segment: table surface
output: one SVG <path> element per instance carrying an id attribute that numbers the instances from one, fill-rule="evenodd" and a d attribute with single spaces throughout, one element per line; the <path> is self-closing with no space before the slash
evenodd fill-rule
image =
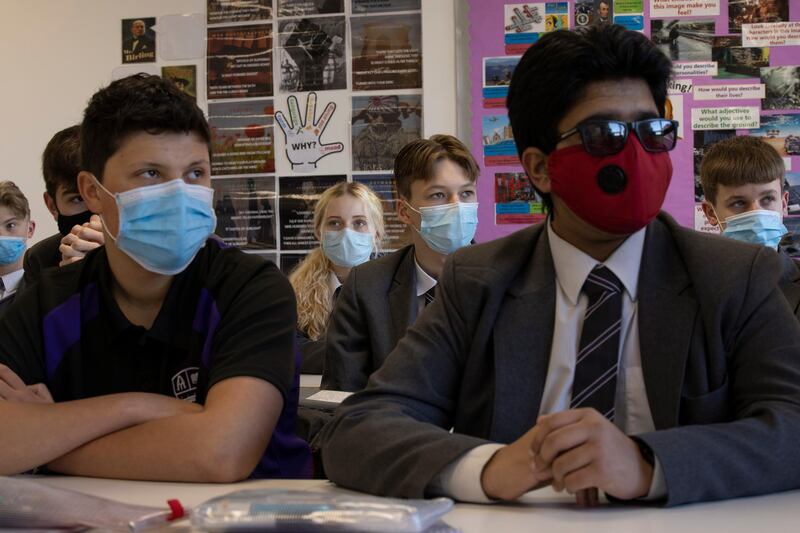
<path id="1" fill-rule="evenodd" d="M 727 533 L 760 533 L 797 531 L 800 520 L 800 490 L 760 497 L 691 505 L 667 509 L 648 507 L 607 505 L 586 509 L 576 507 L 571 497 L 544 489 L 529 494 L 525 503 L 487 505 L 459 504 L 443 518 L 446 523 L 467 533 L 478 532 L 539 532 L 556 531 L 560 533 L 580 532 L 651 533 L 663 532 L 680 533 L 723 531 Z M 238 490 L 257 488 L 278 488 L 298 490 L 331 491 L 341 490 L 324 480 L 271 480 L 249 481 L 232 485 L 142 482 L 54 476 L 27 478 L 56 487 L 74 490 L 127 503 L 156 506 L 164 506 L 166 499 L 178 498 L 184 506 L 195 506 L 210 498 Z"/>

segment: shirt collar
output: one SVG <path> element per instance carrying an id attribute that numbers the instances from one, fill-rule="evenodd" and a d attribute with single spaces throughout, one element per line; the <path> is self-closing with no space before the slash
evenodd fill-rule
<path id="1" fill-rule="evenodd" d="M 549 241 L 557 280 L 567 298 L 573 306 L 577 304 L 583 284 L 591 271 L 599 262 L 557 235 L 551 226 L 551 222 L 548 217 L 547 228 Z M 635 301 L 638 287 L 638 279 L 646 227 L 629 236 L 611 255 L 603 264 L 612 271 L 623 284 L 631 300 Z"/>
<path id="2" fill-rule="evenodd" d="M 418 297 L 423 295 L 430 289 L 437 285 L 437 281 L 422 269 L 414 256 L 414 260 L 416 275 L 416 294 Z"/>
<path id="3" fill-rule="evenodd" d="M 331 296 L 335 293 L 335 292 L 342 284 L 338 278 L 333 270 L 330 270 L 329 273 L 328 284 Z"/>
<path id="4" fill-rule="evenodd" d="M 4 297 L 9 295 L 15 292 L 19 284 L 23 277 L 24 273 L 24 269 L 20 269 L 1 276 L 2 280 L 4 289 Z"/>

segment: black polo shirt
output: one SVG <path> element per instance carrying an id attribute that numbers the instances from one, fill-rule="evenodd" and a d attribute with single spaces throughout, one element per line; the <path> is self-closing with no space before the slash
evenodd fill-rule
<path id="1" fill-rule="evenodd" d="M 45 382 L 57 402 L 124 392 L 152 392 L 203 404 L 210 387 L 224 379 L 237 376 L 251 376 L 269 381 L 284 397 L 284 409 L 257 476 L 300 477 L 307 475 L 307 447 L 293 436 L 298 390 L 295 348 L 293 342 L 296 317 L 295 298 L 289 282 L 272 263 L 209 239 L 189 266 L 173 280 L 160 311 L 150 330 L 129 323 L 111 294 L 112 280 L 105 247 L 98 248 L 79 262 L 61 268 L 42 271 L 40 280 L 17 298 L 17 304 L 0 321 L 0 362 L 10 367 L 26 384 Z"/>

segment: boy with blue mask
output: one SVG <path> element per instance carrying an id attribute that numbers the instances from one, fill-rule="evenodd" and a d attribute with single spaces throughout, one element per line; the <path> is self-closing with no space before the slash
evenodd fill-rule
<path id="1" fill-rule="evenodd" d="M 716 143 L 703 158 L 700 169 L 700 179 L 705 198 L 702 205 L 706 217 L 712 225 L 719 226 L 724 237 L 748 243 L 766 246 L 777 251 L 781 257 L 783 270 L 779 285 L 796 316 L 800 317 L 800 270 L 796 262 L 778 247 L 787 230 L 781 219 L 787 214 L 789 193 L 785 188 L 785 165 L 778 152 L 761 138 L 748 136 L 737 136 Z"/>
<path id="2" fill-rule="evenodd" d="M 307 446 L 294 435 L 298 383 L 294 350 L 295 301 L 290 285 L 273 264 L 222 245 L 212 237 L 215 222 L 210 185 L 210 133 L 201 109 L 172 83 L 140 73 L 117 81 L 97 92 L 89 102 L 81 127 L 81 171 L 78 176 L 79 193 L 90 210 L 100 216 L 106 244 L 88 253 L 84 259 L 59 269 L 44 270 L 38 283 L 26 290 L 0 323 L 0 448 L 0 474 L 13 474 L 43 465 L 56 472 L 97 477 L 184 481 L 229 482 L 249 477 L 307 477 L 311 472 Z"/>
<path id="3" fill-rule="evenodd" d="M 30 211 L 28 201 L 18 187 L 12 181 L 0 181 L 0 316 L 2 316 L 15 299 L 16 294 L 24 288 L 25 284 L 23 280 L 23 255 L 26 249 L 27 241 L 34 235 L 35 223 L 30 218 Z"/>
<path id="4" fill-rule="evenodd" d="M 478 167 L 467 148 L 455 137 L 448 135 L 435 135 L 428 139 L 415 140 L 403 147 L 395 158 L 394 179 L 398 195 L 397 216 L 408 228 L 411 244 L 392 253 L 353 269 L 343 287 L 332 316 L 328 331 L 322 387 L 333 390 L 354 391 L 363 389 L 370 374 L 379 368 L 387 356 L 427 304 L 433 300 L 438 279 L 448 254 L 471 243 L 477 224 L 477 200 L 475 183 L 479 173 Z"/>

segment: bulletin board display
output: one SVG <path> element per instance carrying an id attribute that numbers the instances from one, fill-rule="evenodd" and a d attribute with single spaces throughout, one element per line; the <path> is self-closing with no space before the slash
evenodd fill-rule
<path id="1" fill-rule="evenodd" d="M 396 194 L 391 177 L 395 155 L 404 144 L 422 136 L 422 16 L 420 0 L 207 0 L 206 13 L 122 19 L 122 65 L 113 73 L 115 78 L 142 71 L 167 77 L 206 108 L 212 135 L 212 178 L 218 235 L 227 243 L 275 262 L 287 273 L 317 244 L 312 225 L 314 206 L 321 192 L 341 181 L 357 181 L 369 186 L 383 201 L 387 237 L 381 248 L 391 250 L 401 246 L 403 226 L 395 217 Z"/>
<path id="2" fill-rule="evenodd" d="M 520 166 L 505 105 L 509 82 L 519 58 L 542 34 L 560 29 L 573 30 L 580 26 L 615 23 L 646 34 L 673 62 L 674 74 L 669 86 L 668 115 L 680 122 L 678 146 L 670 153 L 674 171 L 664 206 L 682 225 L 705 231 L 718 231 L 705 220 L 700 205 L 703 199 L 698 177 L 699 163 L 705 151 L 717 141 L 735 135 L 756 135 L 773 145 L 784 159 L 790 196 L 787 226 L 796 232 L 800 227 L 800 0 L 574 0 L 542 3 L 495 0 L 469 0 L 470 38 L 471 130 L 472 151 L 482 170 L 477 189 L 480 201 L 477 240 L 484 241 L 503 236 L 544 218 L 541 203 Z"/>

